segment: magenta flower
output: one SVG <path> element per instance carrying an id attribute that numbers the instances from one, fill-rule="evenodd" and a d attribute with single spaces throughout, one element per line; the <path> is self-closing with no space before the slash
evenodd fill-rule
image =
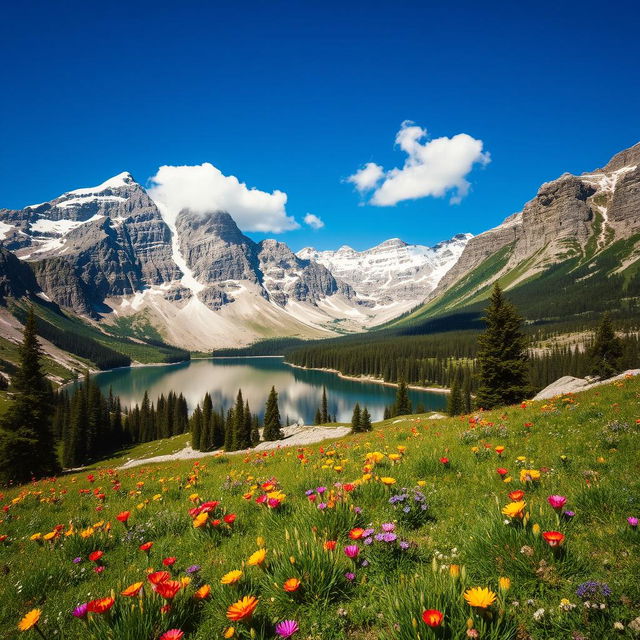
<path id="1" fill-rule="evenodd" d="M 346 556 L 352 559 L 356 558 L 359 554 L 360 548 L 356 545 L 349 545 L 344 548 L 344 552 Z"/>
<path id="2" fill-rule="evenodd" d="M 88 609 L 88 603 L 84 603 L 82 604 L 77 606 L 72 612 L 73 616 L 77 618 L 83 618 L 87 615 Z"/>
<path id="3" fill-rule="evenodd" d="M 277 623 L 275 627 L 275 631 L 278 636 L 283 639 L 289 638 L 299 630 L 299 626 L 297 622 L 293 620 L 284 620 L 284 621 Z"/>
<path id="4" fill-rule="evenodd" d="M 567 498 L 563 496 L 559 495 L 552 495 L 548 497 L 548 503 L 556 510 L 561 510 L 566 503 Z"/>
<path id="5" fill-rule="evenodd" d="M 639 519 L 636 517 L 628 517 L 627 520 L 628 524 L 633 528 L 637 528 L 639 523 Z"/>

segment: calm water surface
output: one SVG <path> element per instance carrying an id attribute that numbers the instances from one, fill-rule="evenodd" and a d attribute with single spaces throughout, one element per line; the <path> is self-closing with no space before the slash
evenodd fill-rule
<path id="1" fill-rule="evenodd" d="M 95 379 L 103 392 L 108 393 L 110 386 L 126 407 L 140 403 L 146 389 L 153 401 L 162 394 L 166 395 L 171 391 L 185 395 L 191 412 L 208 391 L 211 395 L 215 407 L 228 407 L 232 405 L 240 387 L 252 410 L 262 416 L 265 402 L 271 386 L 275 386 L 279 394 L 279 406 L 283 421 L 288 417 L 291 422 L 301 421 L 312 425 L 316 410 L 321 401 L 323 385 L 327 390 L 329 412 L 337 416 L 338 421 L 350 421 L 355 402 L 368 408 L 374 421 L 382 419 L 385 405 L 391 404 L 395 397 L 395 388 L 373 383 L 367 383 L 345 380 L 332 373 L 306 370 L 290 367 L 279 357 L 253 358 L 221 358 L 198 360 L 165 366 L 147 366 L 119 369 L 96 374 Z M 429 410 L 442 410 L 446 404 L 446 395 L 437 393 L 409 390 L 414 407 L 421 402 Z"/>

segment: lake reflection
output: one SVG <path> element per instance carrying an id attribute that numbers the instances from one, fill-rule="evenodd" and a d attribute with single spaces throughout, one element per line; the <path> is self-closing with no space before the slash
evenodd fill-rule
<path id="1" fill-rule="evenodd" d="M 306 370 L 290 367 L 280 358 L 273 357 L 265 358 L 253 357 L 249 358 L 221 358 L 197 360 L 166 366 L 145 366 L 119 369 L 96 374 L 94 378 L 105 394 L 111 386 L 114 394 L 120 396 L 123 405 L 130 406 L 140 402 L 146 389 L 152 401 L 171 391 L 184 394 L 191 412 L 208 391 L 212 395 L 214 406 L 227 408 L 232 405 L 240 387 L 251 409 L 262 417 L 265 401 L 272 385 L 278 390 L 280 411 L 283 421 L 313 423 L 316 410 L 321 402 L 323 385 L 327 390 L 329 412 L 336 415 L 338 421 L 350 421 L 355 402 L 368 408 L 374 421 L 382 419 L 385 405 L 391 404 L 395 397 L 395 388 L 377 384 L 345 380 L 332 373 Z M 442 410 L 446 404 L 446 397 L 442 394 L 409 390 L 414 407 L 421 402 L 429 410 Z"/>

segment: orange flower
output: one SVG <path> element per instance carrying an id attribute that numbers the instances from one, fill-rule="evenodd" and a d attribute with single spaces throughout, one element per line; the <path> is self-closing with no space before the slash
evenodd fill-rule
<path id="1" fill-rule="evenodd" d="M 141 590 L 143 586 L 143 582 L 136 582 L 131 585 L 121 592 L 121 595 L 128 597 L 134 597 L 138 595 Z"/>
<path id="2" fill-rule="evenodd" d="M 211 592 L 211 588 L 209 585 L 205 584 L 197 590 L 194 594 L 194 598 L 198 600 L 202 600 L 208 598 Z"/>
<path id="3" fill-rule="evenodd" d="M 521 500 L 524 496 L 525 492 L 521 490 L 514 490 L 508 494 L 508 496 L 512 501 L 517 502 Z"/>
<path id="4" fill-rule="evenodd" d="M 337 541 L 333 540 L 328 540 L 330 541 L 325 541 L 323 545 L 324 550 L 328 551 L 332 551 L 336 549 Z"/>
<path id="5" fill-rule="evenodd" d="M 120 522 L 124 524 L 126 524 L 131 514 L 130 511 L 123 511 L 116 516 L 116 519 Z"/>
<path id="6" fill-rule="evenodd" d="M 145 552 L 149 552 L 154 543 L 152 542 L 148 542 L 141 544 L 139 547 L 139 549 Z"/>
<path id="7" fill-rule="evenodd" d="M 159 640 L 180 640 L 184 637 L 184 632 L 178 629 L 171 629 L 160 636 Z"/>
<path id="8" fill-rule="evenodd" d="M 549 531 L 541 533 L 544 539 L 552 548 L 561 546 L 565 538 L 564 534 L 560 532 L 556 531 Z"/>
<path id="9" fill-rule="evenodd" d="M 253 596 L 245 596 L 240 600 L 229 606 L 226 616 L 229 620 L 236 621 L 241 621 L 251 616 L 258 604 L 258 599 Z"/>
<path id="10" fill-rule="evenodd" d="M 422 615 L 422 619 L 428 626 L 433 627 L 437 627 L 441 625 L 443 620 L 444 616 L 442 612 L 438 610 L 425 610 Z"/>
<path id="11" fill-rule="evenodd" d="M 291 593 L 297 591 L 301 585 L 300 579 L 295 578 L 290 578 L 284 582 L 283 589 L 287 592 Z"/>
<path id="12" fill-rule="evenodd" d="M 160 584 L 160 583 L 168 581 L 171 577 L 170 573 L 166 571 L 157 571 L 148 575 L 147 579 L 153 584 L 156 585 Z"/>
<path id="13" fill-rule="evenodd" d="M 350 531 L 349 536 L 352 540 L 356 540 L 361 538 L 364 533 L 364 529 L 360 528 L 355 528 Z"/>
<path id="14" fill-rule="evenodd" d="M 26 631 L 37 625 L 41 615 L 41 609 L 32 609 L 22 618 L 18 624 L 18 629 L 21 631 Z"/>
<path id="15" fill-rule="evenodd" d="M 115 602 L 114 598 L 110 597 L 105 597 L 92 600 L 88 603 L 87 610 L 92 613 L 96 613 L 101 614 L 109 611 Z"/>
<path id="16" fill-rule="evenodd" d="M 156 585 L 155 588 L 156 592 L 164 598 L 168 600 L 173 599 L 176 595 L 182 586 L 181 582 L 176 580 L 167 580 Z"/>

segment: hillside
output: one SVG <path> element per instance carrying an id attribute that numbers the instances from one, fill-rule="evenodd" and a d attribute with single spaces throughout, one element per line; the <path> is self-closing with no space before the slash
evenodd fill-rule
<path id="1" fill-rule="evenodd" d="M 225 637 L 284 638 L 283 620 L 294 620 L 299 628 L 292 637 L 308 640 L 394 640 L 477 637 L 498 640 L 637 637 L 640 632 L 639 544 L 640 488 L 637 457 L 640 419 L 640 381 L 637 377 L 582 393 L 457 419 L 429 420 L 424 416 L 407 416 L 376 424 L 373 432 L 309 447 L 116 470 L 108 461 L 91 470 L 7 490 L 2 495 L 0 562 L 5 578 L 1 585 L 0 636 L 12 640 L 22 636 L 15 625 L 31 608 L 42 609 L 38 626 L 45 638 L 154 640 L 169 629 L 182 629 L 185 640 Z M 229 606 L 244 596 L 258 598 L 253 616 L 234 622 L 226 616 Z M 489 588 L 485 601 L 474 599 L 473 587 Z M 547 532 L 560 531 L 565 538 L 559 546 Z M 76 607 L 92 600 L 93 614 Z M 251 612 L 256 602 L 248 600 L 243 613 Z M 138 548 L 144 543 L 154 543 L 146 553 Z M 138 458 L 143 448 L 125 454 Z M 242 618 L 242 605 L 232 610 Z"/>

